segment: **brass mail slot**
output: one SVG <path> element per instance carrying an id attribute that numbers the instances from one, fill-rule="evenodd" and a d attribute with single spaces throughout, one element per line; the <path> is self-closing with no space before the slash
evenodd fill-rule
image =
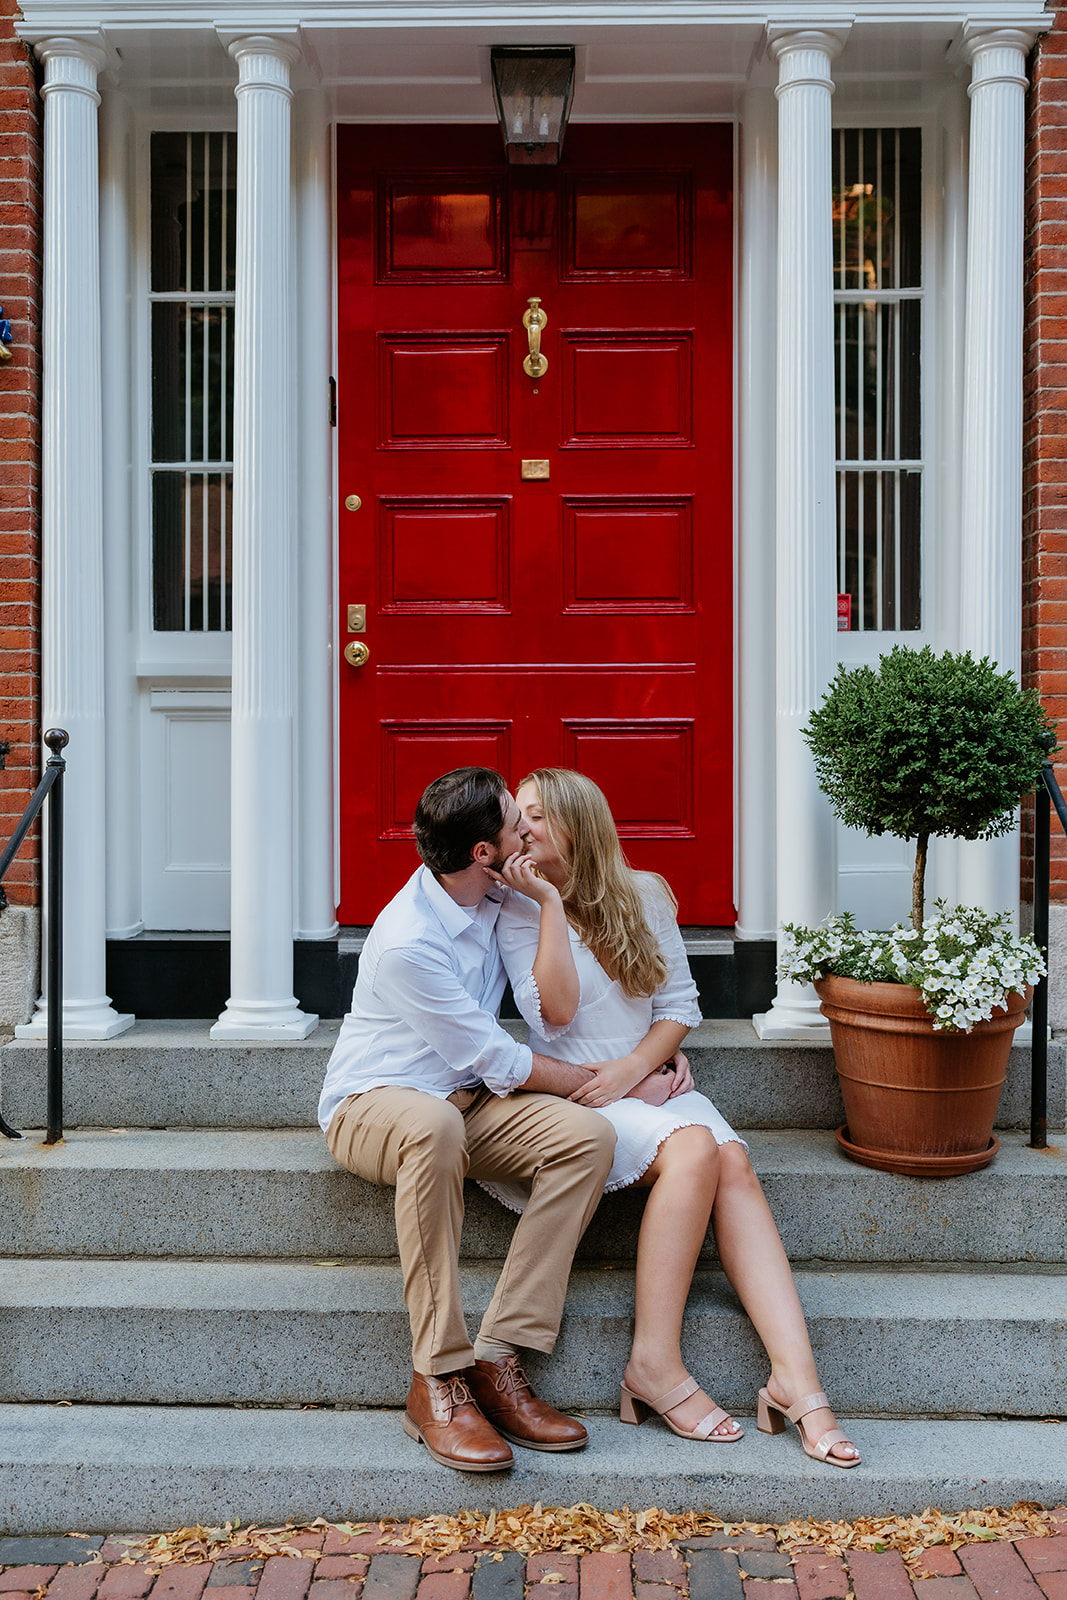
<path id="1" fill-rule="evenodd" d="M 524 459 L 521 463 L 521 479 L 526 480 L 548 480 L 550 475 L 550 464 L 548 459 Z"/>

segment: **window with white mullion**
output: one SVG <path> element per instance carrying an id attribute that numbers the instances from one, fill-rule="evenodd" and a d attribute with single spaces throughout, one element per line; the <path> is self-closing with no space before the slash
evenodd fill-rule
<path id="1" fill-rule="evenodd" d="M 230 620 L 230 501 L 232 490 L 232 385 L 233 363 L 235 135 L 230 132 L 155 133 L 151 141 L 152 260 L 149 296 L 152 335 L 151 440 L 153 628 L 165 632 L 205 633 L 226 631 Z"/>
<path id="2" fill-rule="evenodd" d="M 884 256 L 883 223 L 883 208 L 876 202 L 875 208 L 876 246 L 874 258 L 875 274 L 874 289 L 882 288 L 882 271 Z M 879 127 L 874 133 L 875 143 L 875 169 L 880 172 L 883 168 L 882 155 L 882 131 Z"/>
<path id="3" fill-rule="evenodd" d="M 885 540 L 883 491 L 885 474 L 877 471 L 874 475 L 875 497 L 874 540 L 874 598 L 875 616 L 887 621 L 885 611 L 885 565 L 888 553 L 891 549 L 891 539 Z"/>
<path id="4" fill-rule="evenodd" d="M 896 552 L 897 557 L 894 569 L 894 616 L 899 618 L 901 601 L 900 560 L 899 548 Z M 894 526 L 899 529 L 901 520 L 900 481 L 900 473 L 894 473 L 893 478 L 894 513 Z"/>
<path id="5" fill-rule="evenodd" d="M 924 292 L 920 289 L 907 291 L 879 290 L 865 291 L 861 290 L 843 291 L 835 291 L 835 303 L 842 305 L 854 305 L 901 304 L 911 300 L 921 300 Z"/>
<path id="6" fill-rule="evenodd" d="M 837 414 L 838 593 L 850 597 L 839 609 L 855 631 L 915 630 L 921 626 L 921 520 L 923 463 L 920 408 L 921 246 L 921 135 L 918 129 L 838 129 L 834 141 L 833 220 Z"/>
<path id="7" fill-rule="evenodd" d="M 192 595 L 192 528 L 191 523 L 192 503 L 192 474 L 187 472 L 184 476 L 183 510 L 184 516 L 184 569 L 183 613 L 184 631 L 191 631 Z"/>

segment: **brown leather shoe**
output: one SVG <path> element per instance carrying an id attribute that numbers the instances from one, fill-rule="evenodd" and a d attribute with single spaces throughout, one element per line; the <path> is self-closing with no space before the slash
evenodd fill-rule
<path id="1" fill-rule="evenodd" d="M 564 1451 L 582 1448 L 588 1441 L 587 1431 L 579 1421 L 537 1399 L 516 1355 L 494 1362 L 478 1360 L 464 1374 L 480 1411 L 505 1438 L 524 1447 L 544 1451 Z"/>
<path id="2" fill-rule="evenodd" d="M 470 1369 L 435 1377 L 414 1373 L 407 1399 L 403 1427 L 406 1433 L 423 1444 L 437 1463 L 463 1471 L 488 1472 L 503 1470 L 513 1465 L 514 1457 L 508 1446 L 478 1408 L 465 1381 Z"/>

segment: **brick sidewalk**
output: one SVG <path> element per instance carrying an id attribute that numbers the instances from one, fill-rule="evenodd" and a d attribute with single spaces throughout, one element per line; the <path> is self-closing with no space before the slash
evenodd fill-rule
<path id="1" fill-rule="evenodd" d="M 231 1591 L 217 1600 L 851 1600 L 1034 1600 L 1067 1600 L 1067 1517 L 1057 1521 L 1066 1531 L 1054 1536 L 926 1549 L 918 1561 L 919 1576 L 911 1577 L 899 1552 L 848 1552 L 844 1559 L 812 1545 L 789 1554 L 777 1549 L 774 1534 L 717 1535 L 690 1539 L 661 1552 L 522 1555 L 488 1548 L 437 1558 L 381 1551 L 378 1530 L 349 1536 L 339 1529 L 297 1535 L 291 1542 L 306 1552 L 303 1559 L 277 1555 L 261 1561 L 238 1549 L 213 1562 L 157 1568 L 150 1562 L 128 1560 L 132 1537 L 0 1539 L 0 1600 L 211 1600 L 206 1591 L 220 1587 Z"/>

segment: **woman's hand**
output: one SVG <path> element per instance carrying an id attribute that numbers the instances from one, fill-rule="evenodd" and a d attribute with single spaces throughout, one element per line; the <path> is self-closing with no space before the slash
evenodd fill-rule
<path id="1" fill-rule="evenodd" d="M 673 1080 L 670 1090 L 670 1099 L 691 1091 L 695 1086 L 688 1060 L 684 1053 L 679 1049 L 672 1058 L 675 1068 L 673 1075 L 666 1075 Z"/>
<path id="2" fill-rule="evenodd" d="M 508 856 L 498 873 L 486 868 L 492 878 L 524 894 L 541 906 L 560 899 L 557 888 L 546 879 L 540 876 L 532 857 L 520 851 Z"/>
<path id="3" fill-rule="evenodd" d="M 569 1096 L 570 1100 L 596 1108 L 602 1108 L 626 1096 L 633 1087 L 648 1076 L 646 1064 L 636 1054 L 600 1063 L 589 1069 L 592 1075 L 584 1085 Z"/>

